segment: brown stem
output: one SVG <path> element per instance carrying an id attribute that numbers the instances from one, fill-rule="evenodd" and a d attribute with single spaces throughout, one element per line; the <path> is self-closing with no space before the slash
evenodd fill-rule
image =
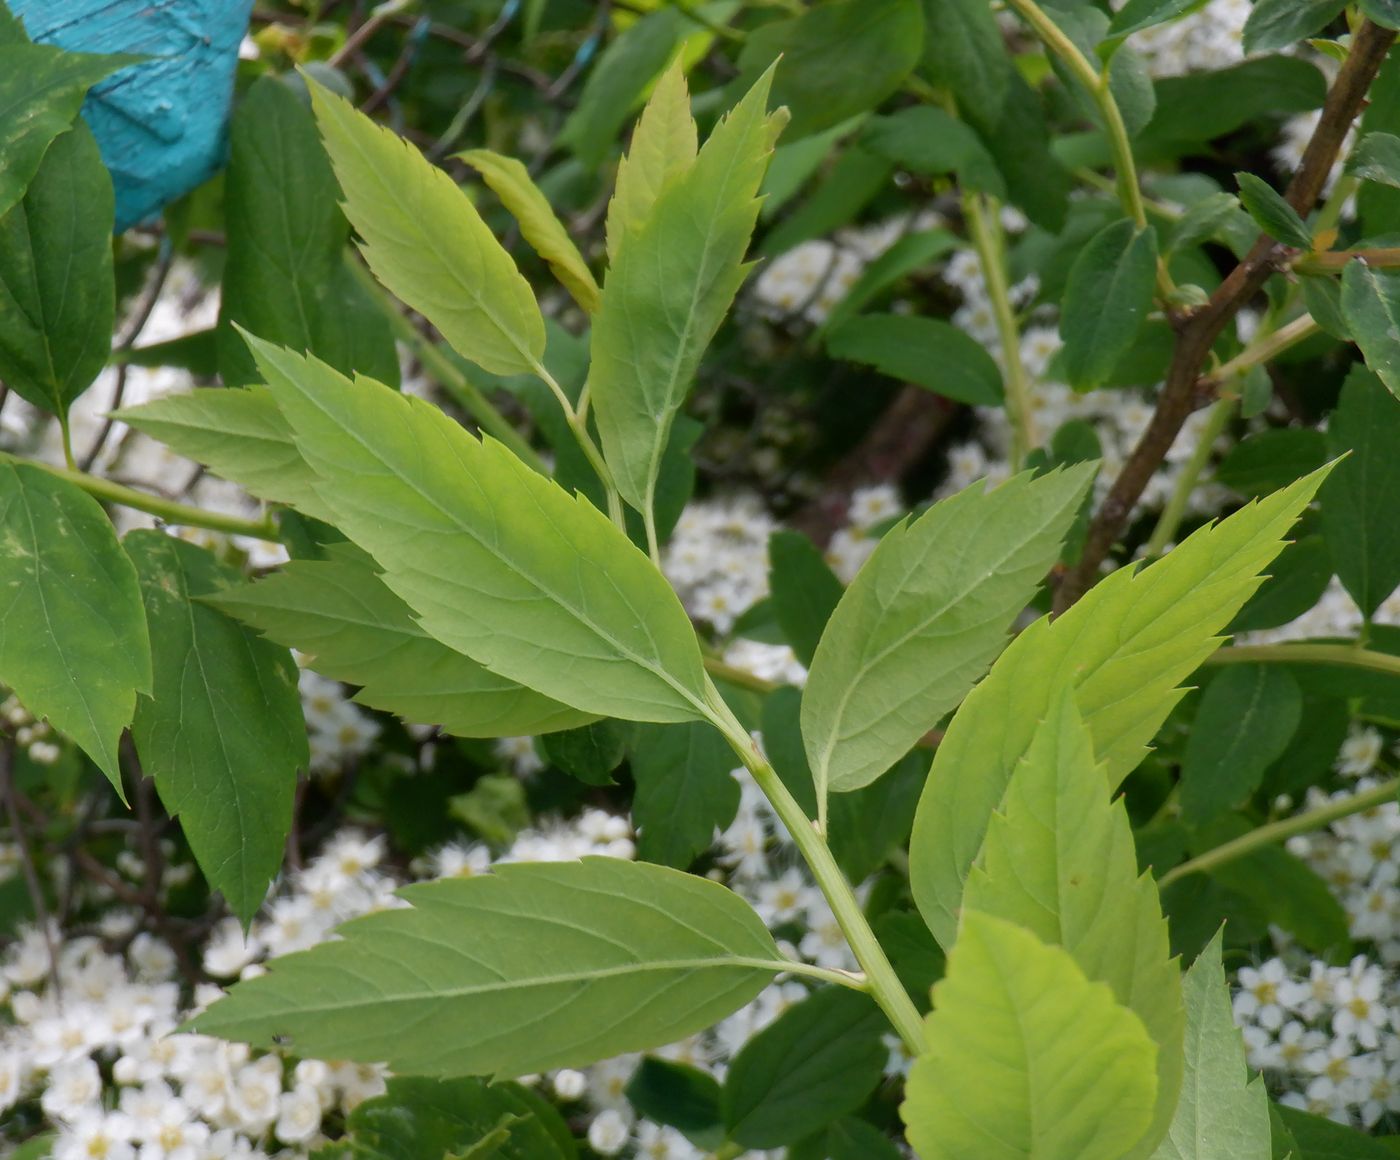
<path id="1" fill-rule="evenodd" d="M 1154 415 L 1092 521 L 1079 563 L 1061 576 L 1054 595 L 1057 615 L 1075 603 L 1095 581 L 1101 564 L 1120 537 L 1138 501 L 1192 412 L 1214 400 L 1215 385 L 1199 381 L 1216 338 L 1244 305 L 1258 293 L 1288 251 L 1262 234 L 1252 249 L 1219 286 L 1205 306 L 1178 319 L 1176 346 Z M 1349 55 L 1328 94 L 1318 124 L 1284 197 L 1299 214 L 1306 214 L 1315 203 L 1370 86 L 1397 33 L 1365 20 L 1353 38 Z"/>

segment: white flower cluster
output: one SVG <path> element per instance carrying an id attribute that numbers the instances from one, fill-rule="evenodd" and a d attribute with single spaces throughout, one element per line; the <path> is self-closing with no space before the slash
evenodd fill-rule
<path id="1" fill-rule="evenodd" d="M 1237 63 L 1244 59 L 1242 42 L 1244 26 L 1252 8 L 1250 0 L 1211 0 L 1205 6 L 1188 16 L 1143 30 L 1130 37 L 1128 42 L 1144 59 L 1149 74 L 1156 78 L 1200 71 L 1214 71 Z M 1114 8 L 1121 8 L 1127 0 L 1114 0 Z"/>
<path id="2" fill-rule="evenodd" d="M 303 667 L 299 676 L 299 691 L 307 725 L 312 772 L 324 774 L 337 772 L 366 753 L 381 733 L 381 727 L 374 716 L 360 708 L 347 694 L 344 685 Z"/>
<path id="3" fill-rule="evenodd" d="M 61 748 L 47 720 L 36 720 L 12 693 L 0 705 L 0 718 L 5 728 L 12 732 L 17 744 L 25 749 L 30 760 L 42 765 L 50 765 L 57 761 L 61 753 Z"/>

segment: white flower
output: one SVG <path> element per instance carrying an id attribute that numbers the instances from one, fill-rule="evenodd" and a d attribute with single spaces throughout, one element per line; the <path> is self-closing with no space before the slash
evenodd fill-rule
<path id="1" fill-rule="evenodd" d="M 1267 961 L 1257 969 L 1242 966 L 1237 977 L 1241 990 L 1235 995 L 1233 1005 L 1236 1020 L 1240 1022 L 1251 1020 L 1271 1030 L 1277 1030 L 1283 1023 L 1284 1013 L 1280 991 L 1291 981 L 1281 959 L 1274 958 Z"/>
<path id="2" fill-rule="evenodd" d="M 553 1075 L 551 1083 L 554 1093 L 560 1099 L 567 1102 L 577 1100 L 583 1096 L 588 1087 L 588 1078 L 583 1072 L 572 1069 L 562 1069 Z"/>
<path id="3" fill-rule="evenodd" d="M 590 1105 L 599 1110 L 626 1110 L 631 1107 L 626 1098 L 625 1091 L 638 1065 L 640 1057 L 634 1054 L 629 1054 L 602 1061 L 589 1068 L 587 1097 Z"/>
<path id="4" fill-rule="evenodd" d="M 209 1126 L 194 1118 L 188 1106 L 178 1098 L 166 1102 L 152 1119 L 136 1123 L 136 1136 L 142 1143 L 140 1160 L 203 1160 L 203 1146 L 209 1136 Z"/>
<path id="5" fill-rule="evenodd" d="M 127 953 L 128 960 L 139 977 L 151 981 L 164 981 L 174 976 L 177 966 L 177 961 L 174 951 L 167 945 L 144 931 L 133 939 Z"/>
<path id="6" fill-rule="evenodd" d="M 903 508 L 897 489 L 890 484 L 884 484 L 858 489 L 852 494 L 848 509 L 849 518 L 854 525 L 864 530 L 900 514 Z"/>
<path id="7" fill-rule="evenodd" d="M 1364 958 L 1359 956 L 1352 963 L 1347 973 L 1337 980 L 1334 995 L 1336 1007 L 1332 1021 L 1334 1034 L 1349 1039 L 1354 1039 L 1364 1047 L 1374 1050 L 1379 1044 L 1378 1032 L 1390 1024 L 1390 1012 L 1379 1002 L 1382 977 L 1379 968 L 1366 966 Z"/>
<path id="8" fill-rule="evenodd" d="M 89 1058 L 64 1062 L 51 1072 L 41 1099 L 41 1105 L 47 1114 L 57 1120 L 73 1120 L 86 1111 L 96 1108 L 102 1093 L 102 1080 L 96 1064 Z"/>
<path id="9" fill-rule="evenodd" d="M 495 742 L 495 752 L 510 764 L 517 775 L 527 777 L 544 769 L 544 762 L 536 750 L 533 737 L 502 737 Z"/>
<path id="10" fill-rule="evenodd" d="M 1336 764 L 1337 771 L 1347 777 L 1359 777 L 1372 771 L 1383 752 L 1383 743 L 1380 733 L 1370 726 L 1358 728 L 1354 726 L 1341 747 Z"/>
<path id="11" fill-rule="evenodd" d="M 233 1075 L 227 1111 L 237 1127 L 251 1135 L 259 1135 L 272 1125 L 278 1114 L 281 1089 L 281 1063 L 276 1057 L 268 1056 L 242 1067 Z"/>
<path id="12" fill-rule="evenodd" d="M 262 941 L 255 935 L 246 935 L 238 918 L 228 917 L 217 924 L 204 948 L 202 961 L 206 972 L 213 977 L 223 979 L 236 977 L 242 969 L 254 961 L 263 950 Z"/>
<path id="13" fill-rule="evenodd" d="M 701 1160 L 706 1154 L 698 1149 L 673 1128 L 643 1121 L 637 1126 L 636 1139 L 636 1160 Z"/>
<path id="14" fill-rule="evenodd" d="M 134 1160 L 135 1151 L 132 1145 L 132 1125 L 121 1113 L 105 1114 L 98 1110 L 90 1110 L 60 1130 L 53 1147 L 52 1160 Z"/>
<path id="15" fill-rule="evenodd" d="M 480 844 L 448 843 L 432 854 L 429 860 L 429 874 L 436 878 L 470 877 L 487 872 L 490 868 L 492 859 L 488 848 Z"/>
<path id="16" fill-rule="evenodd" d="M 274 1135 L 285 1144 L 301 1144 L 310 1141 L 320 1130 L 323 1109 L 317 1088 L 309 1084 L 298 1084 L 293 1091 L 280 1095 L 278 1116 L 273 1128 Z"/>
<path id="17" fill-rule="evenodd" d="M 766 925 L 774 926 L 795 920 L 809 900 L 811 890 L 798 869 L 788 869 L 779 878 L 759 883 L 755 908 Z"/>
<path id="18" fill-rule="evenodd" d="M 588 1143 L 593 1150 L 601 1155 L 608 1156 L 617 1155 L 626 1145 L 631 1135 L 629 1124 L 621 1112 L 615 1109 L 608 1109 L 601 1112 L 589 1126 L 587 1134 Z"/>

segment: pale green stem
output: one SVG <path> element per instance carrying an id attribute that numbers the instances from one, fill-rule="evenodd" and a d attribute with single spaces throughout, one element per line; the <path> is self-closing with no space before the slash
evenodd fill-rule
<path id="1" fill-rule="evenodd" d="M 1361 182 L 1359 178 L 1348 174 L 1338 179 L 1318 212 L 1312 234 L 1316 238 L 1338 225 L 1345 202 L 1359 189 Z"/>
<path id="2" fill-rule="evenodd" d="M 1019 470 L 1029 452 L 1038 442 L 1031 403 L 1030 383 L 1021 355 L 1019 330 L 1010 297 L 1003 236 L 995 200 L 975 193 L 964 193 L 962 206 L 971 239 L 978 255 L 994 316 L 1003 355 L 1006 383 L 1005 405 L 1012 432 L 1012 471 Z"/>
<path id="3" fill-rule="evenodd" d="M 648 553 L 653 563 L 659 571 L 663 569 L 654 512 L 654 504 L 649 502 L 642 514 Z"/>
<path id="4" fill-rule="evenodd" d="M 620 496 L 613 477 L 599 449 L 588 431 L 586 419 L 568 398 L 560 385 L 544 365 L 536 360 L 533 365 L 533 371 L 547 386 L 555 396 L 580 447 L 604 487 L 610 519 L 621 530 L 626 532 L 626 524 Z"/>
<path id="5" fill-rule="evenodd" d="M 914 1056 L 918 1057 L 928 1051 L 923 1021 L 878 942 L 852 890 L 840 870 L 826 842 L 794 798 L 707 678 L 707 689 L 712 723 L 718 728 L 739 757 L 788 830 L 814 876 L 865 975 L 866 988 Z"/>
<path id="6" fill-rule="evenodd" d="M 1395 800 L 1400 787 L 1400 779 L 1395 779 L 1297 815 L 1261 826 L 1251 832 L 1206 852 L 1167 871 L 1158 881 L 1159 888 L 1164 888 L 1177 881 L 1192 874 L 1208 871 L 1267 846 L 1282 842 L 1293 836 L 1319 829 L 1337 820 Z"/>
<path id="7" fill-rule="evenodd" d="M 1197 445 L 1178 478 L 1173 491 L 1146 545 L 1145 553 L 1148 558 L 1159 556 L 1176 535 L 1190 498 L 1210 458 L 1215 442 L 1229 419 L 1235 404 L 1235 398 L 1222 398 L 1215 403 L 1210 413 Z"/>
<path id="8" fill-rule="evenodd" d="M 166 500 L 72 468 L 64 468 L 0 453 L 0 461 L 34 467 L 48 472 L 73 484 L 99 500 L 146 512 L 170 524 L 195 527 L 232 534 L 243 535 L 276 543 L 282 536 L 271 517 L 256 521 L 212 512 L 196 507 Z"/>
<path id="9" fill-rule="evenodd" d="M 1222 385 L 1258 365 L 1268 362 L 1283 352 L 1318 333 L 1322 328 L 1309 314 L 1303 314 L 1288 323 L 1268 333 L 1258 337 L 1236 356 L 1222 365 L 1208 377 Z"/>
<path id="10" fill-rule="evenodd" d="M 764 679 L 744 669 L 731 665 L 717 657 L 704 657 L 704 666 L 710 675 L 733 685 L 766 695 L 777 690 L 781 685 L 775 682 Z"/>
<path id="11" fill-rule="evenodd" d="M 1235 646 L 1218 650 L 1203 663 L 1210 665 L 1257 663 L 1296 663 L 1335 664 L 1400 675 L 1400 657 L 1348 644 L 1329 644 L 1284 642 L 1276 644 Z"/>

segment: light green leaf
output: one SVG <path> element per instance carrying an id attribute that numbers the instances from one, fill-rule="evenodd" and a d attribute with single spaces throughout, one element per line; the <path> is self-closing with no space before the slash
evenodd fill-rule
<path id="1" fill-rule="evenodd" d="M 1105 578 L 1058 620 L 1041 619 L 1022 632 L 958 709 L 937 751 L 916 817 L 911 847 L 911 885 L 919 909 L 942 945 L 952 943 L 964 881 L 1013 772 L 1059 688 L 1068 683 L 1075 688 L 1077 705 L 1093 736 L 1097 758 L 1107 766 L 1108 787 L 1113 788 L 1142 760 L 1150 741 L 1183 692 L 1178 686 L 1221 644 L 1219 634 L 1262 581 L 1261 573 L 1281 550 L 1284 537 L 1326 476 L 1325 468 L 1211 526 L 1200 529 L 1162 559 L 1141 570 L 1126 567 Z"/>
<path id="2" fill-rule="evenodd" d="M 873 314 L 854 317 L 827 334 L 827 350 L 833 357 L 869 365 L 885 375 L 926 388 L 946 398 L 975 405 L 999 406 L 1003 397 L 1002 375 L 995 361 L 981 344 L 953 325 L 940 320 L 895 314 Z"/>
<path id="3" fill-rule="evenodd" d="M 1400 459 L 1394 452 L 1400 444 L 1400 402 L 1367 369 L 1357 366 L 1347 376 L 1337 408 L 1330 414 L 1326 436 L 1327 455 L 1333 459 L 1346 454 L 1320 492 L 1322 528 L 1338 577 L 1365 616 L 1371 616 L 1400 584 L 1400 528 L 1391 499 L 1400 487 Z"/>
<path id="4" fill-rule="evenodd" d="M 578 305 L 590 314 L 597 310 L 601 292 L 586 262 L 523 164 L 517 160 L 486 149 L 475 149 L 456 155 L 475 168 L 519 223 L 522 236 L 547 263 Z"/>
<path id="5" fill-rule="evenodd" d="M 115 296 L 112 260 L 113 186 L 91 131 L 81 120 L 51 144 L 22 199 L 0 219 L 0 380 L 29 402 L 64 418 L 71 403 L 93 382 L 110 355 Z"/>
<path id="6" fill-rule="evenodd" d="M 76 742 L 103 771 L 119 794 L 123 794 L 117 749 L 120 734 L 133 718 L 137 692 L 151 692 L 152 672 L 146 621 L 135 569 L 121 549 L 109 520 L 93 498 L 44 470 L 20 464 L 0 463 L 0 672 L 0 682 L 10 687 L 27 709 Z"/>
<path id="7" fill-rule="evenodd" d="M 1006 633 L 1054 562 L 1093 475 L 1094 465 L 1081 465 L 1036 479 L 1024 472 L 989 493 L 979 482 L 887 533 L 837 605 L 816 650 L 802 704 L 802 733 L 820 805 L 829 790 L 843 793 L 871 783 L 958 703 L 1006 642 Z"/>
<path id="8" fill-rule="evenodd" d="M 218 475 L 240 485 L 259 499 L 285 503 L 324 522 L 333 523 L 336 516 L 315 492 L 316 476 L 305 463 L 295 445 L 291 430 L 265 386 L 246 388 L 198 388 L 116 411 L 114 417 L 203 465 Z"/>
<path id="9" fill-rule="evenodd" d="M 550 732 L 587 723 L 592 718 L 492 673 L 470 658 L 432 639 L 416 621 L 410 608 L 386 586 L 369 557 L 347 543 L 328 546 L 325 560 L 295 560 L 264 580 L 220 591 L 207 601 L 278 642 L 308 655 L 310 667 L 330 678 L 361 686 L 354 700 L 417 724 L 438 724 L 449 733 L 471 737 L 515 736 Z"/>
<path id="10" fill-rule="evenodd" d="M 1243 33 L 1243 50 L 1248 55 L 1287 48 L 1317 33 L 1333 20 L 1345 8 L 1346 0 L 1257 0 L 1245 22 Z"/>
<path id="11" fill-rule="evenodd" d="M 8 42 L 0 46 L 0 217 L 8 213 L 20 200 L 54 140 L 73 125 L 89 87 L 136 58 L 115 55 L 105 56 L 68 52 L 52 46 Z"/>
<path id="12" fill-rule="evenodd" d="M 684 870 L 713 843 L 716 829 L 724 829 L 734 820 L 740 801 L 740 786 L 732 775 L 736 759 L 722 735 L 707 723 L 691 722 L 668 725 L 644 725 L 639 727 L 630 758 L 630 768 L 635 784 L 632 812 L 637 832 L 638 857 Z"/>
<path id="13" fill-rule="evenodd" d="M 1347 158 L 1346 171 L 1364 180 L 1375 182 L 1400 189 L 1400 137 L 1384 132 L 1372 132 L 1365 135 Z"/>
<path id="14" fill-rule="evenodd" d="M 1344 318 L 1364 356 L 1368 368 L 1380 377 L 1392 394 L 1400 396 L 1400 275 L 1369 267 L 1359 259 L 1347 263 L 1343 271 L 1341 305 Z"/>
<path id="15" fill-rule="evenodd" d="M 290 823 L 298 771 L 309 766 L 307 735 L 298 688 L 298 669 L 288 651 L 258 637 L 218 610 L 196 600 L 240 577 L 199 546 L 153 531 L 133 531 L 123 542 L 139 576 L 150 637 L 154 676 L 152 696 L 139 699 L 132 731 L 144 774 L 152 777 L 167 812 L 177 817 L 204 876 L 245 923 L 258 911 L 281 864 Z"/>
<path id="16" fill-rule="evenodd" d="M 976 110 L 993 122 L 1002 109 L 1013 69 L 995 13 L 981 0 L 922 0 L 925 28 L 923 50 L 923 68 L 935 84 L 948 87 L 963 108 Z"/>
<path id="17" fill-rule="evenodd" d="M 590 390 L 603 450 L 622 497 L 644 514 L 651 509 L 662 455 L 674 422 L 706 347 L 720 326 L 749 268 L 743 261 L 757 217 L 757 193 L 782 117 L 764 112 L 771 74 L 766 74 L 716 128 L 686 172 L 674 176 L 658 198 L 642 231 L 627 239 L 605 281 L 602 304 L 594 320 L 591 339 Z"/>
<path id="18" fill-rule="evenodd" d="M 1209 822 L 1258 789 L 1266 769 L 1285 753 L 1298 726 L 1302 711 L 1302 695 L 1296 680 L 1284 669 L 1267 665 L 1235 665 L 1215 675 L 1205 687 L 1182 759 L 1180 794 L 1183 820 L 1194 826 Z"/>
<path id="19" fill-rule="evenodd" d="M 697 131 L 690 109 L 690 101 L 682 62 L 679 58 L 659 79 L 634 131 L 628 153 L 619 164 L 613 196 L 609 203 L 606 222 L 606 246 L 609 262 L 616 263 L 624 239 L 639 233 L 649 218 L 658 197 L 674 178 L 688 170 L 696 158 L 698 146 Z"/>
<path id="20" fill-rule="evenodd" d="M 347 263 L 348 224 L 338 205 L 340 189 L 306 101 L 281 80 L 266 75 L 256 81 L 238 103 L 230 125 L 230 156 L 224 183 L 226 257 L 221 288 L 218 352 L 224 385 L 241 386 L 257 381 L 252 359 L 230 322 L 294 350 L 311 351 L 345 374 L 354 369 L 395 385 L 398 381 L 398 360 L 387 318 Z"/>
<path id="21" fill-rule="evenodd" d="M 1248 172 L 1235 173 L 1241 204 L 1263 231 L 1276 240 L 1307 251 L 1312 248 L 1312 237 L 1310 229 L 1298 213 L 1273 187 L 1256 175 Z"/>
<path id="22" fill-rule="evenodd" d="M 1040 942 L 1033 934 L 1001 919 L 968 910 L 945 978 L 933 988 L 934 1011 L 926 1018 L 930 1050 L 914 1062 L 900 1110 L 911 1145 L 923 1160 L 1120 1160 L 1146 1135 L 1154 1112 L 1156 1048 L 1138 1016 L 1116 1003 L 1108 986 L 1087 979 L 1066 950 Z"/>
<path id="23" fill-rule="evenodd" d="M 413 907 L 376 913 L 339 927 L 343 939 L 271 961 L 267 975 L 241 984 L 192 1022 L 199 1032 L 270 1047 L 275 1037 L 297 1056 L 385 1063 L 397 1074 L 511 1076 L 586 1064 L 610 1056 L 666 1044 L 708 1027 L 754 998 L 781 968 L 777 948 L 757 915 L 736 894 L 709 880 L 642 863 L 589 857 L 578 863 L 505 864 L 489 875 L 409 886 L 400 893 Z"/>
<path id="24" fill-rule="evenodd" d="M 1066 687 L 1036 730 L 1023 759 L 1016 765 L 998 813 L 993 815 L 979 857 L 968 878 L 964 907 L 1014 922 L 1044 942 L 1065 948 L 1088 979 L 1108 984 L 1120 1004 L 1137 1014 L 1157 1047 L 1156 1102 L 1152 1128 L 1125 1157 L 1147 1157 L 1170 1124 L 1181 1086 L 1183 1019 L 1180 970 L 1170 950 L 1167 928 L 1151 873 L 1139 874 L 1131 826 L 1122 799 L 1110 802 L 1104 769 L 1095 761 L 1092 740 Z"/>
<path id="25" fill-rule="evenodd" d="M 1269 1160 L 1272 1153 L 1268 1097 L 1261 1077 L 1249 1082 L 1243 1042 L 1233 1017 L 1230 993 L 1221 960 L 1221 935 L 1218 931 L 1185 975 L 1183 986 L 1186 1008 L 1185 1083 L 1168 1135 L 1153 1154 L 1153 1160 Z"/>
<path id="26" fill-rule="evenodd" d="M 544 352 L 544 323 L 531 288 L 471 203 L 445 172 L 430 164 L 411 144 L 366 117 L 347 101 L 308 78 L 316 119 L 345 198 L 344 211 L 361 239 L 361 251 L 377 278 L 406 304 L 423 314 L 459 353 L 493 374 L 533 372 Z"/>
<path id="27" fill-rule="evenodd" d="M 1152 303 L 1157 255 L 1156 233 L 1150 226 L 1139 231 L 1131 220 L 1124 218 L 1107 225 L 1089 241 L 1071 267 L 1063 301 L 1060 330 L 1064 340 L 1063 356 L 1065 371 L 1072 385 L 1083 391 L 1098 386 L 1107 379 L 1122 356 L 1131 348 Z"/>
<path id="28" fill-rule="evenodd" d="M 427 634 L 515 682 L 588 713 L 640 720 L 677 721 L 706 717 L 703 667 L 694 631 L 674 591 L 650 562 L 597 508 L 539 475 L 493 439 L 478 440 L 431 405 L 364 378 L 348 380 L 314 358 L 300 356 L 249 337 L 250 346 L 307 462 L 321 479 L 318 490 L 344 532 L 375 559 L 389 588 L 413 609 Z"/>

